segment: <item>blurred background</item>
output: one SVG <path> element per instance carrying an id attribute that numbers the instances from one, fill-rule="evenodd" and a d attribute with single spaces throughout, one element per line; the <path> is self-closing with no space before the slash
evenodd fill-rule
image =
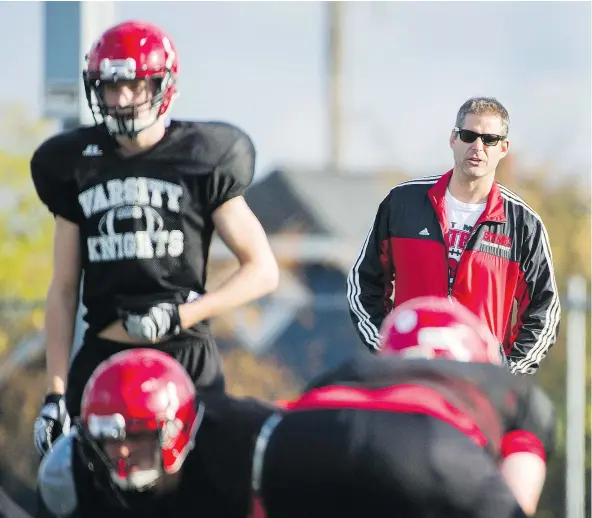
<path id="1" fill-rule="evenodd" d="M 548 480 L 537 518 L 582 518 L 590 515 L 590 449 L 590 400 L 589 342 L 591 113 L 591 3 L 581 2 L 0 2 L 0 45 L 4 50 L 5 77 L 0 83 L 0 430 L 0 514 L 5 518 L 26 518 L 35 512 L 33 493 L 37 461 L 32 445 L 32 425 L 44 393 L 43 309 L 50 276 L 53 219 L 37 199 L 30 179 L 29 162 L 33 150 L 47 137 L 64 128 L 93 123 L 81 92 L 80 72 L 85 52 L 104 29 L 128 18 L 157 22 L 175 41 L 180 57 L 180 96 L 173 109 L 174 118 L 223 120 L 238 125 L 253 137 L 258 153 L 256 179 L 245 196 L 265 228 L 281 266 L 281 286 L 273 295 L 213 321 L 231 393 L 274 399 L 292 396 L 315 375 L 362 347 L 349 320 L 344 280 L 382 199 L 397 182 L 418 176 L 443 173 L 453 166 L 448 139 L 459 106 L 472 95 L 496 96 L 509 110 L 512 149 L 498 171 L 498 180 L 522 196 L 542 217 L 548 230 L 564 310 L 560 336 L 536 376 L 557 405 L 559 450 L 549 463 Z M 208 289 L 212 289 L 236 264 L 224 246 L 213 242 Z"/>

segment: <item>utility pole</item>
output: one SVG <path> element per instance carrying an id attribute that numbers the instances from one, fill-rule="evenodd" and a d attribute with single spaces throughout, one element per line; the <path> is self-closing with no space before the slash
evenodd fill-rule
<path id="1" fill-rule="evenodd" d="M 586 279 L 581 276 L 571 276 L 568 281 L 567 298 L 567 334 L 566 338 L 567 360 L 567 409 L 566 432 L 566 501 L 565 514 L 566 518 L 584 518 L 585 512 L 585 477 L 586 473 L 585 462 L 586 438 L 586 314 L 589 310 Z"/>
<path id="2" fill-rule="evenodd" d="M 339 172 L 342 168 L 343 114 L 343 39 L 344 3 L 340 1 L 330 1 L 325 3 L 328 19 L 328 53 L 327 57 L 328 63 L 328 122 L 330 149 L 330 154 L 328 167 L 333 172 Z"/>

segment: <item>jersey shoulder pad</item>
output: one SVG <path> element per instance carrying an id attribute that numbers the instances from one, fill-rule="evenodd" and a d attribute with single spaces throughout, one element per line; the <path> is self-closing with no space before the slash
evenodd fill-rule
<path id="1" fill-rule="evenodd" d="M 251 142 L 249 135 L 244 131 L 238 127 L 230 123 L 219 121 L 174 121 L 175 126 L 177 127 L 181 137 L 192 138 L 203 143 L 213 156 L 218 155 L 218 158 L 225 154 L 228 149 L 233 146 L 236 142 L 245 140 Z"/>
<path id="2" fill-rule="evenodd" d="M 196 163 L 206 164 L 213 173 L 229 175 L 242 185 L 248 186 L 252 181 L 254 173 L 254 167 L 256 151 L 253 143 L 249 135 L 241 129 L 230 123 L 215 121 L 198 122 L 194 121 L 175 121 L 179 131 L 181 140 L 185 141 L 187 150 Z"/>
<path id="3" fill-rule="evenodd" d="M 33 154 L 31 161 L 32 173 L 34 177 L 38 174 L 51 175 L 57 180 L 66 180 L 70 178 L 78 161 L 83 157 L 98 156 L 102 155 L 101 142 L 105 140 L 96 127 L 81 127 L 73 130 L 59 133 L 48 138 L 40 144 Z"/>
<path id="4" fill-rule="evenodd" d="M 49 138 L 39 146 L 33 155 L 30 165 L 32 179 L 39 198 L 53 214 L 58 215 L 76 223 L 80 222 L 83 218 L 78 201 L 78 185 L 76 172 L 80 161 L 92 159 L 102 155 L 103 151 L 110 142 L 105 137 L 96 127 L 86 127 L 62 133 Z"/>

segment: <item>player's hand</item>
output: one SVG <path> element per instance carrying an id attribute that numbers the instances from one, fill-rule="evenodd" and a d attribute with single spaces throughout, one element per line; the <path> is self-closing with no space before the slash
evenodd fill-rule
<path id="1" fill-rule="evenodd" d="M 65 398 L 62 394 L 49 393 L 45 398 L 39 414 L 34 423 L 34 443 L 37 450 L 41 456 L 51 449 L 53 444 L 62 433 L 68 433 L 70 428 L 70 418 L 66 410 Z"/>
<path id="2" fill-rule="evenodd" d="M 169 336 L 175 336 L 181 332 L 181 324 L 178 305 L 173 303 L 163 302 L 150 307 L 145 313 L 141 314 L 124 311 L 120 311 L 125 329 L 130 336 L 155 343 Z"/>

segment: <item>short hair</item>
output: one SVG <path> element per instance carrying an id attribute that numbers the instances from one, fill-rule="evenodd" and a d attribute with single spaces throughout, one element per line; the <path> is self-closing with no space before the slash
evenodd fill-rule
<path id="1" fill-rule="evenodd" d="M 509 127 L 509 114 L 505 107 L 496 99 L 492 97 L 474 97 L 467 100 L 460 108 L 457 114 L 456 121 L 456 127 L 462 129 L 467 115 L 470 114 L 480 115 L 485 114 L 497 115 L 501 118 L 502 128 L 502 132 L 504 137 L 508 135 Z"/>

